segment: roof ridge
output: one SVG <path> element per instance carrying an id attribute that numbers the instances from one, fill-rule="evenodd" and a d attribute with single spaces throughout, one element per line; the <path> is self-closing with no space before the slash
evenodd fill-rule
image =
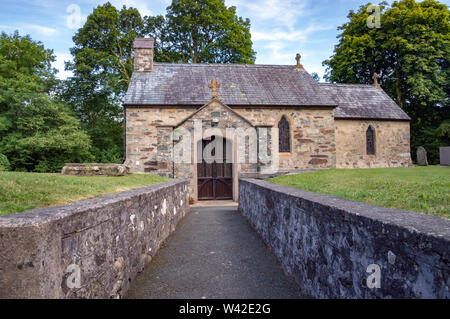
<path id="1" fill-rule="evenodd" d="M 287 68 L 296 69 L 296 65 L 287 65 L 265 64 L 242 64 L 236 63 L 232 64 L 210 63 L 177 63 L 159 62 L 155 62 L 154 65 L 157 66 L 171 66 L 178 67 L 176 66 L 184 67 L 188 66 L 193 67 L 218 66 L 216 67 L 241 67 L 246 68 L 244 67 L 255 68 Z"/>
<path id="2" fill-rule="evenodd" d="M 324 85 L 333 86 L 349 86 L 356 87 L 354 86 L 365 87 L 370 87 L 375 89 L 376 88 L 372 86 L 374 85 L 368 84 L 360 84 L 342 83 L 320 83 L 320 82 L 317 84 L 321 85 L 326 86 Z"/>

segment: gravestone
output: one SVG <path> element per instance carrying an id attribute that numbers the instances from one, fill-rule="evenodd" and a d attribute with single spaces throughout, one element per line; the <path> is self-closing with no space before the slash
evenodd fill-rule
<path id="1" fill-rule="evenodd" d="M 450 147 L 440 147 L 440 165 L 446 166 L 450 166 Z"/>
<path id="2" fill-rule="evenodd" d="M 424 147 L 420 146 L 417 150 L 417 162 L 419 166 L 428 166 L 427 155 L 427 153 Z"/>

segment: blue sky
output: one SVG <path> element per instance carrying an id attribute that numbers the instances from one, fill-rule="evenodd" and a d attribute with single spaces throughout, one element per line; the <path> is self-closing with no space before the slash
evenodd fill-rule
<path id="1" fill-rule="evenodd" d="M 322 61 L 330 57 L 337 42 L 337 27 L 347 20 L 346 16 L 351 9 L 357 10 L 359 6 L 368 2 L 368 0 L 224 0 L 227 6 L 236 6 L 238 15 L 251 20 L 251 30 L 254 49 L 257 53 L 257 64 L 295 64 L 295 56 L 299 51 L 302 55 L 302 63 L 310 73 L 316 72 L 322 77 L 325 70 L 322 66 Z M 46 47 L 53 49 L 57 57 L 55 67 L 59 69 L 59 78 L 65 78 L 71 74 L 64 71 L 64 61 L 72 59 L 68 49 L 73 46 L 72 37 L 76 31 L 78 23 L 82 23 L 95 7 L 107 1 L 88 0 L 0 0 L 1 7 L 0 16 L 0 31 L 11 33 L 16 29 L 22 34 L 30 34 L 33 39 L 43 42 Z M 124 5 L 135 7 L 144 15 L 164 14 L 171 0 L 110 0 L 118 9 Z M 444 3 L 450 5 L 450 0 L 440 0 Z"/>

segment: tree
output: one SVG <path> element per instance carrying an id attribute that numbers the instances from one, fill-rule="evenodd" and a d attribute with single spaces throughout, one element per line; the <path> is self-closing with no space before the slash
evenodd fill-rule
<path id="1" fill-rule="evenodd" d="M 314 72 L 312 73 L 311 74 L 312 78 L 317 82 L 320 82 L 320 78 L 321 79 L 319 75 L 317 74 L 319 73 Z"/>
<path id="2" fill-rule="evenodd" d="M 168 42 L 172 44 L 168 51 L 172 53 L 172 56 L 177 56 L 176 62 L 180 61 L 184 62 L 201 63 L 248 63 L 253 64 L 255 60 L 255 53 L 252 49 L 252 44 L 250 30 L 250 21 L 237 16 L 235 7 L 231 7 L 227 8 L 223 0 L 173 0 L 171 5 L 167 9 L 166 22 L 167 36 Z"/>
<path id="3" fill-rule="evenodd" d="M 438 144 L 447 145 L 449 141 L 437 136 L 436 130 L 450 115 L 449 97 L 450 89 L 449 75 L 450 45 L 450 14 L 447 6 L 434 0 L 427 0 L 420 2 L 413 0 L 403 0 L 393 3 L 391 8 L 386 2 L 381 2 L 381 28 L 368 29 L 367 22 L 370 14 L 367 10 L 370 4 L 361 6 L 357 12 L 351 11 L 348 16 L 349 22 L 337 28 L 343 32 L 338 36 L 339 42 L 331 58 L 323 63 L 327 68 L 325 79 L 332 82 L 369 84 L 373 82 L 372 77 L 374 72 L 381 74 L 381 86 L 412 119 L 411 125 L 413 157 L 418 146 L 422 145 L 426 147 L 432 163 L 437 163 L 439 156 Z"/>
<path id="4" fill-rule="evenodd" d="M 114 91 L 117 95 L 127 89 L 133 69 L 133 43 L 135 38 L 143 35 L 143 20 L 137 9 L 123 7 L 120 11 L 108 2 L 107 3 L 94 9 L 93 13 L 89 15 L 86 22 L 82 28 L 78 30 L 73 39 L 75 46 L 71 49 L 71 53 L 74 57 L 74 62 L 68 64 L 68 70 L 73 71 L 76 76 L 87 78 L 91 77 L 98 82 L 98 85 L 105 86 Z"/>
<path id="5" fill-rule="evenodd" d="M 43 172 L 60 170 L 65 162 L 77 162 L 91 159 L 89 137 L 80 129 L 78 120 L 63 103 L 56 101 L 52 96 L 58 82 L 54 76 L 56 72 L 50 65 L 55 59 L 52 51 L 45 49 L 41 43 L 35 42 L 28 36 L 22 38 L 17 32 L 10 36 L 4 33 L 0 34 L 0 152 L 8 158 L 12 169 L 16 170 L 39 171 Z"/>
<path id="6" fill-rule="evenodd" d="M 143 36 L 144 21 L 137 9 L 124 7 L 119 11 L 108 2 L 94 9 L 93 13 L 89 15 L 85 24 L 73 37 L 75 46 L 70 50 L 75 60 L 67 65 L 67 69 L 73 71 L 74 76 L 65 82 L 60 91 L 61 98 L 69 104 L 79 117 L 83 126 L 91 137 L 93 145 L 93 152 L 98 162 L 118 162 L 122 161 L 123 125 L 123 112 L 121 104 L 121 100 L 128 86 L 133 70 L 133 43 L 135 38 Z"/>

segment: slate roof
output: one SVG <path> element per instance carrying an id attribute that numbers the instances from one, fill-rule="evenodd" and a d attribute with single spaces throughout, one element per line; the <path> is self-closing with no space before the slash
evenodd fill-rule
<path id="1" fill-rule="evenodd" d="M 128 106 L 202 106 L 211 101 L 211 90 L 208 86 L 214 77 L 222 85 L 218 92 L 220 101 L 229 106 L 322 106 L 335 107 L 335 118 L 360 119 L 411 120 L 408 116 L 383 90 L 367 85 L 334 84 L 316 83 L 306 71 L 299 70 L 294 66 L 268 65 L 216 64 L 189 64 L 155 63 L 152 73 L 144 73 L 134 72 L 123 105 Z"/>
<path id="2" fill-rule="evenodd" d="M 385 93 L 382 89 L 378 89 L 371 85 L 337 84 L 320 83 L 319 86 L 328 93 L 338 106 L 334 111 L 335 118 L 352 119 L 374 119 L 397 120 L 410 120 L 410 117 Z"/>
<path id="3" fill-rule="evenodd" d="M 211 100 L 211 91 L 207 86 L 215 77 L 222 87 L 218 91 L 220 100 L 230 106 L 260 105 L 281 106 L 336 106 L 332 99 L 324 92 L 306 71 L 297 70 L 295 66 L 220 64 L 182 64 L 154 63 L 154 70 L 150 73 L 133 73 L 130 85 L 124 101 L 124 105 L 189 105 L 202 106 Z"/>

